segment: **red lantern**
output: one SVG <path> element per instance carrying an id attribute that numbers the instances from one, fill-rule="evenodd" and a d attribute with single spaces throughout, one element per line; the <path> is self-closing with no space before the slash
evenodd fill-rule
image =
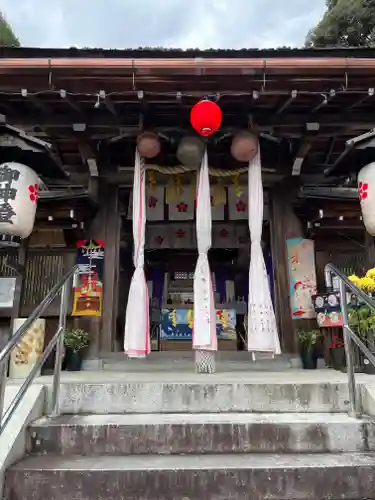
<path id="1" fill-rule="evenodd" d="M 202 136 L 210 136 L 214 134 L 219 128 L 221 124 L 222 118 L 222 112 L 219 106 L 215 102 L 208 100 L 203 100 L 194 105 L 191 111 L 190 115 L 190 119 L 192 127 Z"/>

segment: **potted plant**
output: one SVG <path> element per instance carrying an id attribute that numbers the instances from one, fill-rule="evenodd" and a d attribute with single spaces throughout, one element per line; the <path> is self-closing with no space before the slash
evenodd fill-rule
<path id="1" fill-rule="evenodd" d="M 83 354 L 84 349 L 88 347 L 89 343 L 89 333 L 85 330 L 78 328 L 70 330 L 66 330 L 64 334 L 65 356 L 65 367 L 67 371 L 80 371 L 82 366 Z"/>
<path id="2" fill-rule="evenodd" d="M 321 335 L 321 331 L 318 329 L 312 329 L 310 330 L 300 330 L 297 332 L 298 336 L 299 349 L 302 363 L 304 369 L 316 369 L 318 356 L 317 342 Z"/>

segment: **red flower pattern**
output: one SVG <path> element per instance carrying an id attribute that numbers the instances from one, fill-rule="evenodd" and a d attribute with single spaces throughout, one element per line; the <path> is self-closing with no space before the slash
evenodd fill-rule
<path id="1" fill-rule="evenodd" d="M 359 182 L 358 188 L 359 192 L 359 197 L 361 201 L 366 199 L 368 195 L 368 187 L 369 187 L 368 183 Z"/>
<path id="2" fill-rule="evenodd" d="M 186 233 L 181 229 L 179 229 L 175 234 L 177 238 L 182 238 L 184 237 Z"/>
<path id="3" fill-rule="evenodd" d="M 188 205 L 186 203 L 182 202 L 180 202 L 176 207 L 178 212 L 181 213 L 186 213 L 188 208 Z"/>
<path id="4" fill-rule="evenodd" d="M 158 199 L 153 196 L 150 196 L 149 198 L 148 207 L 151 208 L 156 208 L 157 202 L 158 204 Z"/>
<path id="5" fill-rule="evenodd" d="M 30 200 L 31 201 L 36 204 L 37 204 L 39 196 L 39 189 L 38 184 L 34 184 L 36 185 L 30 185 L 28 188 L 29 192 L 29 196 Z"/>
<path id="6" fill-rule="evenodd" d="M 219 233 L 222 238 L 227 238 L 228 234 L 228 231 L 224 228 L 219 232 L 221 233 Z"/>
<path id="7" fill-rule="evenodd" d="M 245 212 L 246 208 L 246 204 L 241 200 L 239 200 L 236 204 L 236 211 L 239 212 Z"/>

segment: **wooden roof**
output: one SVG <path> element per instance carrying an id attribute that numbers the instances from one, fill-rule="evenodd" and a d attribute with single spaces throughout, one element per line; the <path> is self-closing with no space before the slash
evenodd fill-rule
<path id="1" fill-rule="evenodd" d="M 374 125 L 375 51 L 371 49 L 243 51 L 180 51 L 142 50 L 120 51 L 2 48 L 0 55 L 0 112 L 6 116 L 6 121 L 52 143 L 54 153 L 73 183 L 84 184 L 93 172 L 94 159 L 100 173 L 121 180 L 120 166 L 132 166 L 134 161 L 135 138 L 142 128 L 153 130 L 161 135 L 163 145 L 161 154 L 151 162 L 170 166 L 178 163 L 175 155 L 179 139 L 192 131 L 189 121 L 190 108 L 200 99 L 206 97 L 217 100 L 223 111 L 222 130 L 208 141 L 209 161 L 212 166 L 227 169 L 242 166 L 231 158 L 229 151 L 232 134 L 241 129 L 251 127 L 260 135 L 263 165 L 281 175 L 291 175 L 293 162 L 298 157 L 303 158 L 300 176 L 302 181 L 314 184 L 327 183 L 325 172 L 335 176 L 332 182 L 338 183 L 337 176 L 344 178 L 375 157 L 372 148 L 343 157 L 346 140 L 370 130 Z"/>

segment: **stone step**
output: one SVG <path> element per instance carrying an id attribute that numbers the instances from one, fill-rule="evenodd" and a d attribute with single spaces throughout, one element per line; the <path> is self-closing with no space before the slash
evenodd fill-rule
<path id="1" fill-rule="evenodd" d="M 64 500 L 72 498 L 76 500 L 142 500 L 146 499 L 163 500 L 213 500 L 229 498 L 233 500 L 289 499 L 308 500 L 352 500 L 375 499 L 375 454 L 302 454 L 280 455 L 270 454 L 246 455 L 240 454 L 167 456 L 155 455 L 88 457 L 77 456 L 61 457 L 42 456 L 25 459 L 9 469 L 6 474 L 5 500 L 16 500 L 45 499 Z"/>
<path id="2" fill-rule="evenodd" d="M 134 381 L 135 374 L 123 374 L 123 382 L 113 381 L 94 381 L 62 381 L 60 395 L 60 406 L 62 414 L 157 413 L 186 413 L 259 412 L 267 413 L 304 412 L 321 413 L 346 412 L 349 408 L 347 383 L 300 383 L 267 381 L 270 374 L 264 375 L 264 383 L 257 381 L 263 378 L 258 372 L 254 377 L 254 383 L 242 382 L 241 376 L 232 376 L 237 382 L 220 381 L 225 379 L 217 377 L 217 381 L 207 382 L 202 378 L 202 382 L 190 382 L 178 381 L 178 375 L 170 374 L 171 382 L 159 382 L 157 374 L 150 375 L 151 381 L 143 381 L 139 376 L 139 382 Z M 51 386 L 49 386 L 49 397 L 51 398 Z M 88 377 L 87 372 L 80 376 Z"/>
<path id="3" fill-rule="evenodd" d="M 104 455 L 152 454 L 267 453 L 313 453 L 375 451 L 375 423 L 365 419 L 360 420 L 341 414 L 278 414 L 224 413 L 219 414 L 162 414 L 62 416 L 54 419 L 44 418 L 38 420 L 29 427 L 28 451 L 32 454 L 77 455 L 93 456 Z"/>

